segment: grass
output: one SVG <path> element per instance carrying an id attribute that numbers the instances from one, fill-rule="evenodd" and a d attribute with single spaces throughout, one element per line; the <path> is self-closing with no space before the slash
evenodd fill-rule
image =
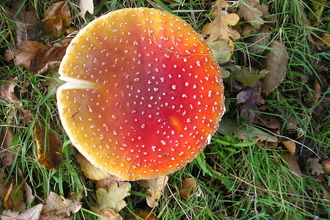
<path id="1" fill-rule="evenodd" d="M 327 184 L 315 181 L 306 166 L 306 160 L 310 157 L 316 157 L 306 146 L 323 158 L 329 159 L 330 151 L 330 128 L 329 105 L 323 107 L 324 111 L 318 116 L 312 110 L 321 106 L 323 102 L 328 102 L 330 89 L 326 89 L 318 101 L 313 100 L 314 90 L 312 81 L 320 77 L 315 65 L 317 61 L 322 61 L 324 65 L 330 66 L 330 56 L 327 50 L 316 52 L 309 40 L 309 36 L 329 29 L 329 20 L 316 27 L 306 24 L 306 12 L 309 6 L 302 1 L 275 0 L 262 2 L 270 6 L 270 13 L 276 16 L 277 20 L 271 31 L 271 39 L 280 41 L 285 44 L 290 57 L 287 74 L 281 85 L 267 97 L 268 113 L 277 117 L 281 123 L 281 135 L 294 139 L 301 143 L 296 154 L 302 171 L 301 177 L 297 178 L 283 155 L 283 149 L 262 147 L 250 142 L 242 143 L 237 134 L 237 129 L 245 129 L 250 132 L 249 126 L 244 126 L 244 121 L 240 116 L 236 96 L 238 92 L 231 83 L 226 83 L 226 97 L 230 111 L 224 116 L 233 123 L 234 129 L 225 136 L 219 133 L 214 136 L 212 143 L 191 163 L 182 169 L 171 175 L 158 207 L 152 209 L 158 219 L 168 220 L 179 219 L 324 219 L 330 219 L 329 201 L 324 199 L 325 192 L 322 186 Z M 6 174 L 7 178 L 19 179 L 19 172 L 23 173 L 24 181 L 30 185 L 35 199 L 29 207 L 40 203 L 52 191 L 67 198 L 72 191 L 83 196 L 83 208 L 75 215 L 73 219 L 96 219 L 97 215 L 91 211 L 90 205 L 96 205 L 95 182 L 85 178 L 73 156 L 77 153 L 70 143 L 58 117 L 55 95 L 49 93 L 45 86 L 51 76 L 34 75 L 12 62 L 7 62 L 0 56 L 1 85 L 8 76 L 17 76 L 16 89 L 27 91 L 18 96 L 24 108 L 32 111 L 32 123 L 25 123 L 16 107 L 0 100 L 0 123 L 2 130 L 6 127 L 11 128 L 15 135 L 10 146 L 15 154 L 13 163 L 10 167 L 0 166 L 0 173 Z M 169 5 L 169 1 L 119 1 L 101 1 L 95 6 L 95 16 L 118 9 L 128 7 L 160 7 L 183 18 L 199 32 L 209 19 L 212 3 L 202 4 L 198 1 L 174 1 L 173 5 Z M 36 160 L 37 148 L 33 130 L 36 123 L 44 126 L 60 138 L 63 145 L 63 158 L 57 171 L 47 169 Z M 146 189 L 137 182 L 132 182 L 131 196 L 126 198 L 127 206 L 119 213 L 123 216 L 134 215 L 134 210 L 147 208 L 145 200 Z M 3 22 L 0 25 L 0 49 L 2 55 L 6 49 L 13 47 L 15 40 L 14 24 L 3 11 L 5 6 L 1 6 L 0 17 Z M 258 62 L 260 56 L 249 53 L 245 48 L 249 45 L 238 40 L 235 44 L 237 49 L 233 57 L 235 64 L 245 65 L 243 57 L 250 57 Z M 197 187 L 188 201 L 179 194 L 183 177 L 193 177 L 197 182 Z M 85 23 L 79 16 L 78 1 L 70 1 L 73 23 L 83 26 L 93 19 L 94 15 L 88 16 Z M 23 4 L 34 6 L 40 19 L 45 10 L 52 5 L 50 1 L 37 2 L 26 0 Z M 293 116 L 296 121 L 296 129 L 288 131 L 285 127 Z M 330 8 L 326 6 L 323 17 L 330 15 Z M 1 199 L 0 204 L 0 212 L 4 210 Z M 329 176 L 324 174 L 325 181 L 329 181 Z M 9 5 L 10 1 L 6 1 L 3 5 Z"/>

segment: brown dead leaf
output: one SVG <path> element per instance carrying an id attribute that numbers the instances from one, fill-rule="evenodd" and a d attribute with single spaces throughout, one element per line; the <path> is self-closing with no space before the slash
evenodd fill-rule
<path id="1" fill-rule="evenodd" d="M 59 66 L 62 59 L 65 54 L 67 46 L 60 45 L 58 46 L 42 45 L 41 43 L 34 41 L 24 41 L 16 45 L 15 49 L 8 49 L 5 53 L 5 57 L 7 61 L 14 59 L 15 65 L 21 65 L 26 68 L 30 71 L 35 74 L 42 74 L 46 72 Z M 68 39 L 71 41 L 71 38 Z"/>
<path id="2" fill-rule="evenodd" d="M 79 199 L 66 199 L 62 196 L 60 196 L 53 192 L 50 192 L 50 193 L 46 199 L 45 198 L 45 203 L 42 208 L 42 213 L 44 216 L 47 212 L 51 212 L 56 215 L 66 216 L 70 216 L 70 213 L 75 213 L 79 211 L 82 205 L 82 204 Z"/>
<path id="3" fill-rule="evenodd" d="M 302 173 L 301 172 L 300 168 L 298 164 L 298 158 L 294 155 L 293 155 L 290 153 L 286 152 L 283 154 L 291 169 L 295 177 L 298 178 L 300 177 Z"/>
<path id="4" fill-rule="evenodd" d="M 269 26 L 265 25 L 264 25 L 259 29 L 256 31 L 258 32 L 253 34 L 255 35 L 251 37 L 246 41 L 252 45 L 248 48 L 249 52 L 256 54 L 260 54 L 264 51 L 266 47 L 269 43 L 271 35 L 271 33 L 269 29 Z"/>
<path id="5" fill-rule="evenodd" d="M 81 169 L 86 177 L 92 180 L 101 180 L 106 179 L 113 176 L 114 175 L 112 175 L 106 171 L 100 169 L 91 164 L 83 155 L 79 154 L 76 157 L 77 162 L 80 164 L 81 168 Z"/>
<path id="6" fill-rule="evenodd" d="M 34 58 L 32 59 L 29 67 L 28 70 L 35 74 L 42 74 L 46 72 L 59 66 L 62 59 L 65 54 L 67 46 L 52 46 L 46 45 L 38 49 Z"/>
<path id="7" fill-rule="evenodd" d="M 168 176 L 165 175 L 150 179 L 142 180 L 139 181 L 141 184 L 149 188 L 148 191 L 149 196 L 146 198 L 148 206 L 152 208 L 158 206 L 158 202 L 157 201 L 161 196 L 164 189 L 166 185 L 168 180 Z"/>
<path id="8" fill-rule="evenodd" d="M 3 212 L 1 216 L 1 219 L 4 220 L 40 220 L 40 213 L 42 208 L 42 204 L 38 204 L 38 205 L 26 210 L 20 214 L 19 213 L 19 212 L 8 210 Z"/>
<path id="9" fill-rule="evenodd" d="M 252 87 L 249 87 L 241 92 L 237 95 L 237 101 L 239 104 L 243 104 L 241 108 L 241 114 L 242 118 L 251 119 L 247 122 L 250 124 L 254 123 L 256 116 L 256 112 L 259 112 L 258 105 L 263 104 L 265 104 L 265 100 L 263 98 L 260 93 L 262 84 L 260 80 L 257 80 L 253 85 Z"/>
<path id="10" fill-rule="evenodd" d="M 289 152 L 293 155 L 295 154 L 296 148 L 296 143 L 294 141 L 290 141 L 291 140 L 287 141 L 281 141 L 281 142 Z"/>
<path id="11" fill-rule="evenodd" d="M 17 109 L 21 111 L 23 115 L 23 119 L 25 123 L 30 123 L 31 121 L 32 116 L 29 110 L 27 110 L 23 109 L 23 105 L 22 102 L 18 101 L 18 99 L 16 96 L 14 91 L 15 85 L 18 79 L 17 77 L 13 78 L 10 76 L 8 76 L 5 81 L 7 81 L 7 83 L 3 84 L 0 85 L 0 99 L 1 99 L 9 103 L 14 105 Z"/>
<path id="12" fill-rule="evenodd" d="M 180 193 L 181 197 L 182 196 L 186 199 L 188 199 L 196 188 L 196 180 L 192 178 L 184 178 L 182 181 L 182 185 Z"/>
<path id="13" fill-rule="evenodd" d="M 105 209 L 100 209 L 98 213 L 100 215 L 104 218 L 98 217 L 97 220 L 105 220 L 103 219 L 106 218 L 108 220 L 122 220 L 123 218 L 117 213 L 111 209 L 109 208 L 103 208 Z"/>
<path id="14" fill-rule="evenodd" d="M 15 49 L 8 49 L 5 53 L 5 57 L 7 61 L 9 61 L 14 58 L 15 65 L 21 65 L 25 68 L 29 68 L 31 60 L 35 57 L 38 50 L 38 49 L 43 47 L 44 46 L 40 43 L 36 41 L 32 41 L 26 40 L 28 41 L 23 41 L 16 44 Z"/>
<path id="15" fill-rule="evenodd" d="M 262 87 L 264 91 L 267 95 L 271 92 L 278 87 L 283 80 L 286 74 L 287 66 L 289 58 L 289 57 L 284 44 L 277 41 L 273 41 L 269 47 L 273 49 L 268 53 L 264 66 L 269 72 L 263 79 L 263 85 Z"/>
<path id="16" fill-rule="evenodd" d="M 0 164 L 5 167 L 10 166 L 12 165 L 14 158 L 14 156 L 10 147 L 13 139 L 14 137 L 14 133 L 6 127 L 3 127 L 0 133 L 0 156 Z"/>
<path id="17" fill-rule="evenodd" d="M 64 34 L 66 29 L 70 25 L 71 21 L 71 13 L 66 1 L 59 1 L 61 2 L 54 3 L 51 7 L 47 9 L 45 13 L 44 18 L 38 25 L 38 28 L 40 32 L 42 39 L 56 38 Z"/>
<path id="18" fill-rule="evenodd" d="M 308 158 L 307 162 L 308 166 L 308 167 L 311 171 L 311 174 L 314 175 L 319 175 L 324 173 L 323 167 L 322 166 L 319 162 L 319 159 L 317 158 Z"/>
<path id="19" fill-rule="evenodd" d="M 131 186 L 129 182 L 124 182 L 119 185 L 116 181 L 111 181 L 109 185 L 108 184 L 108 189 L 100 188 L 96 191 L 97 201 L 99 205 L 100 210 L 105 209 L 111 209 L 117 213 L 127 205 L 125 201 L 124 202 L 124 198 L 130 195 L 129 190 L 130 192 Z"/>
<path id="20" fill-rule="evenodd" d="M 255 28 L 259 29 L 261 27 L 260 26 L 264 24 L 264 20 L 262 19 L 263 13 L 263 12 L 260 5 L 259 0 L 242 0 L 238 6 L 238 9 L 237 14 L 246 21 L 247 21 Z"/>
<path id="21" fill-rule="evenodd" d="M 6 195 L 8 190 L 9 184 L 10 183 L 6 183 L 7 178 L 6 175 L 5 175 L 1 173 L 0 174 L 0 196 L 4 198 Z"/>
<path id="22" fill-rule="evenodd" d="M 53 133 L 48 130 L 47 132 L 44 127 L 40 126 L 36 123 L 35 122 L 34 131 L 34 132 L 37 144 L 37 148 L 38 162 L 45 166 L 48 169 L 56 169 L 59 165 L 62 158 L 62 147 L 60 139 Z"/>
<path id="23" fill-rule="evenodd" d="M 94 12 L 94 5 L 93 0 L 80 0 L 79 7 L 80 5 L 81 12 L 78 14 L 84 19 L 85 19 L 85 15 L 87 11 L 91 14 L 95 13 Z"/>
<path id="24" fill-rule="evenodd" d="M 212 22 L 205 25 L 202 30 L 202 33 L 208 35 L 207 42 L 222 41 L 226 42 L 230 47 L 234 48 L 233 40 L 240 38 L 240 34 L 236 30 L 229 27 L 237 24 L 240 18 L 237 14 L 227 12 L 227 10 L 222 8 L 223 5 L 228 5 L 228 3 L 224 3 L 224 1 L 222 0 L 217 0 L 216 4 L 216 8 L 212 14 L 214 18 Z"/>
<path id="25" fill-rule="evenodd" d="M 17 28 L 16 31 L 16 42 L 19 43 L 28 40 L 36 40 L 37 36 L 37 30 L 36 25 L 37 27 L 38 17 L 36 11 L 31 5 L 27 8 L 22 3 L 22 1 L 11 1 L 10 7 L 6 8 L 5 7 L 6 14 L 10 19 L 14 21 Z"/>

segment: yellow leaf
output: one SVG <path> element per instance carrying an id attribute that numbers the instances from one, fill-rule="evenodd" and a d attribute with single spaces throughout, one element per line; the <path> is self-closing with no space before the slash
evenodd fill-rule
<path id="1" fill-rule="evenodd" d="M 119 184 L 115 181 L 111 181 L 109 185 L 108 184 L 108 189 L 100 188 L 96 191 L 97 200 L 100 208 L 100 210 L 106 209 L 110 209 L 116 212 L 117 213 L 126 206 L 126 201 L 125 203 L 124 198 L 130 195 L 128 192 L 130 191 L 131 187 L 130 183 L 128 182 L 123 182 Z"/>
<path id="2" fill-rule="evenodd" d="M 222 10 L 223 2 L 224 1 L 218 0 L 217 0 L 216 7 L 216 8 L 212 14 L 214 18 L 212 22 L 205 25 L 202 30 L 202 33 L 210 36 L 207 39 L 208 42 L 221 41 L 221 40 L 227 42 L 228 46 L 234 47 L 233 40 L 240 38 L 240 34 L 235 30 L 228 26 L 230 25 L 232 26 L 237 24 L 239 20 L 240 19 L 238 15 L 234 13 L 229 13 L 225 10 Z"/>

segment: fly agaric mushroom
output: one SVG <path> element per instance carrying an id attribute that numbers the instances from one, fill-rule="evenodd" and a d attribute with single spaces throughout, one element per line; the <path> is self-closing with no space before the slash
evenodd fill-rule
<path id="1" fill-rule="evenodd" d="M 78 33 L 69 46 L 59 69 L 62 80 L 67 81 L 57 91 L 59 113 L 63 125 L 74 146 L 95 166 L 126 180 L 148 179 L 176 171 L 192 161 L 206 146 L 217 129 L 224 110 L 223 86 L 218 65 L 204 39 L 185 21 L 171 14 L 154 9 L 142 8 L 132 8 L 111 12 L 93 21 Z"/>

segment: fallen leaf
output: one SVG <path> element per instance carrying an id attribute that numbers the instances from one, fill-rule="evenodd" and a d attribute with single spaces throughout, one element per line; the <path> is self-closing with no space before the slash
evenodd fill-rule
<path id="1" fill-rule="evenodd" d="M 322 166 L 319 162 L 319 159 L 317 158 L 308 158 L 307 161 L 308 168 L 311 170 L 311 174 L 314 175 L 319 175 L 324 173 L 323 167 Z"/>
<path id="2" fill-rule="evenodd" d="M 208 45 L 212 51 L 215 58 L 217 62 L 218 63 L 220 64 L 225 63 L 229 61 L 233 52 L 233 48 L 229 46 L 228 45 L 226 42 L 220 41 L 217 41 L 213 42 L 209 42 Z"/>
<path id="3" fill-rule="evenodd" d="M 246 86 L 253 86 L 253 85 L 257 80 L 262 78 L 265 77 L 268 72 L 267 70 L 263 70 L 259 71 L 247 68 L 243 66 L 244 67 L 242 67 L 235 65 L 228 65 L 223 67 L 230 72 L 233 79 L 243 83 L 245 87 Z"/>
<path id="4" fill-rule="evenodd" d="M 103 208 L 105 209 L 100 209 L 98 213 L 100 215 L 104 218 L 98 217 L 97 220 L 105 220 L 103 219 L 106 218 L 108 220 L 122 220 L 123 218 L 117 213 L 113 210 L 109 208 Z"/>
<path id="5" fill-rule="evenodd" d="M 56 169 L 59 165 L 62 158 L 62 145 L 60 139 L 53 133 L 48 130 L 47 132 L 43 126 L 39 126 L 36 122 L 35 124 L 34 128 L 34 132 L 37 144 L 37 148 L 38 162 L 45 166 L 45 168 L 50 169 Z"/>
<path id="6" fill-rule="evenodd" d="M 42 39 L 56 38 L 64 34 L 66 29 L 70 25 L 71 21 L 71 15 L 70 10 L 66 1 L 59 1 L 61 2 L 54 3 L 51 7 L 47 9 L 45 13 L 44 18 L 38 25 L 38 28 L 40 32 Z"/>
<path id="7" fill-rule="evenodd" d="M 327 0 L 312 0 L 314 1 L 309 1 L 309 3 L 311 7 L 312 10 L 308 12 L 308 17 L 312 22 L 313 20 L 313 26 L 317 27 L 321 24 L 320 23 L 323 11 L 327 4 Z"/>
<path id="8" fill-rule="evenodd" d="M 0 196 L 4 198 L 6 195 L 8 190 L 9 184 L 10 183 L 6 183 L 7 178 L 5 174 L 0 173 Z"/>
<path id="9" fill-rule="evenodd" d="M 291 153 L 286 152 L 283 154 L 291 169 L 293 173 L 296 178 L 300 178 L 301 174 L 302 176 L 301 170 L 298 164 L 298 160 L 297 156 L 291 154 Z"/>
<path id="10" fill-rule="evenodd" d="M 31 121 L 32 116 L 29 110 L 27 110 L 23 109 L 23 105 L 21 101 L 18 101 L 18 99 L 15 94 L 14 89 L 16 85 L 14 84 L 16 83 L 18 79 L 17 77 L 13 78 L 10 76 L 9 76 L 4 80 L 8 82 L 0 85 L 0 99 L 1 99 L 9 103 L 14 105 L 17 109 L 21 111 L 23 115 L 23 119 L 25 123 L 30 123 Z"/>
<path id="11" fill-rule="evenodd" d="M 21 201 L 23 197 L 23 192 L 21 186 L 21 184 L 15 184 L 12 180 L 8 188 L 5 196 L 3 201 L 3 205 L 6 210 L 12 209 L 21 202 Z"/>
<path id="12" fill-rule="evenodd" d="M 213 21 L 212 22 L 205 25 L 202 30 L 202 33 L 208 35 L 207 42 L 221 41 L 225 41 L 230 47 L 234 48 L 233 40 L 240 38 L 240 34 L 234 29 L 230 27 L 237 24 L 239 20 L 240 19 L 238 15 L 234 13 L 229 13 L 225 8 L 223 11 L 222 7 L 225 6 L 227 7 L 228 3 L 227 3 L 222 0 L 217 0 L 216 5 L 216 9 L 211 13 L 214 17 Z"/>
<path id="13" fill-rule="evenodd" d="M 280 85 L 284 78 L 286 74 L 287 66 L 289 58 L 289 57 L 284 44 L 277 41 L 273 41 L 269 48 L 273 49 L 268 53 L 267 58 L 264 64 L 264 66 L 269 72 L 263 79 L 263 85 L 262 87 L 267 96 L 270 93 Z"/>
<path id="14" fill-rule="evenodd" d="M 248 47 L 249 52 L 256 54 L 261 54 L 265 49 L 269 43 L 271 35 L 271 33 L 268 26 L 267 25 L 263 25 L 260 29 L 257 29 L 257 33 L 254 33 L 246 42 L 251 44 L 252 45 Z"/>
<path id="15" fill-rule="evenodd" d="M 101 180 L 106 179 L 110 177 L 113 177 L 113 175 L 112 175 L 106 171 L 100 169 L 91 164 L 83 155 L 79 154 L 75 156 L 77 161 L 80 164 L 81 168 L 81 169 L 86 177 L 92 180 Z"/>
<path id="16" fill-rule="evenodd" d="M 27 9 L 24 5 L 22 1 L 11 1 L 10 7 L 6 8 L 6 14 L 15 24 L 17 28 L 16 29 L 16 42 L 19 43 L 28 40 L 32 40 L 32 41 L 37 39 L 37 30 L 36 25 L 37 27 L 38 17 L 36 11 L 30 4 L 28 8 Z"/>
<path id="17" fill-rule="evenodd" d="M 0 164 L 5 167 L 10 166 L 11 166 L 14 160 L 14 156 L 10 147 L 13 139 L 14 137 L 14 133 L 6 127 L 4 127 L 1 129 L 0 136 L 0 147 Z"/>
<path id="18" fill-rule="evenodd" d="M 182 186 L 180 191 L 180 195 L 184 197 L 186 199 L 188 199 L 196 188 L 196 180 L 192 178 L 184 178 L 182 181 Z"/>
<path id="19" fill-rule="evenodd" d="M 94 5 L 93 0 L 80 0 L 79 6 L 80 6 L 81 11 L 79 15 L 84 19 L 85 19 L 85 15 L 87 11 L 91 14 L 95 13 L 94 12 Z"/>
<path id="20" fill-rule="evenodd" d="M 1 216 L 1 219 L 4 220 L 40 220 L 40 215 L 43 204 L 39 204 L 27 210 L 26 210 L 20 214 L 19 213 L 19 212 L 8 210 L 4 211 Z"/>
<path id="21" fill-rule="evenodd" d="M 53 192 L 50 192 L 50 193 L 45 200 L 45 203 L 42 208 L 42 213 L 43 215 L 47 213 L 48 212 L 52 212 L 57 215 L 66 216 L 70 216 L 70 213 L 75 213 L 79 211 L 82 205 L 82 204 L 79 199 L 65 199 L 64 197 L 60 196 Z"/>
<path id="22" fill-rule="evenodd" d="M 257 113 L 257 116 L 253 122 L 253 124 L 259 125 L 260 126 L 265 127 L 269 129 L 272 129 L 273 132 L 275 132 L 275 130 L 279 130 L 281 128 L 281 124 L 277 117 L 276 116 L 259 113 Z M 260 111 L 260 108 L 259 109 Z"/>
<path id="23" fill-rule="evenodd" d="M 246 21 L 250 23 L 253 27 L 258 29 L 262 25 L 264 24 L 264 21 L 261 17 L 263 16 L 263 12 L 260 5 L 259 0 L 241 0 L 239 6 L 238 4 L 238 9 L 237 14 Z"/>
<path id="24" fill-rule="evenodd" d="M 99 206 L 100 209 L 111 209 L 117 213 L 127 205 L 125 201 L 123 199 L 131 194 L 127 192 L 129 192 L 131 188 L 131 186 L 129 182 L 123 182 L 123 183 L 119 185 L 116 181 L 112 181 L 108 186 L 107 190 L 103 188 L 99 188 L 96 192 L 97 199 Z"/>
<path id="25" fill-rule="evenodd" d="M 45 46 L 38 48 L 35 55 L 31 61 L 30 65 L 28 68 L 29 71 L 35 74 L 42 74 L 48 71 L 57 67 L 59 67 L 61 61 L 65 54 L 67 46 L 55 46 L 45 45 Z"/>
<path id="26" fill-rule="evenodd" d="M 250 119 L 247 123 L 252 124 L 254 123 L 256 119 L 256 115 L 259 110 L 258 107 L 261 104 L 265 104 L 265 100 L 263 98 L 260 93 L 262 84 L 260 80 L 257 80 L 253 85 L 252 87 L 249 87 L 237 94 L 237 101 L 239 104 L 243 104 L 241 107 L 241 114 L 242 118 Z"/>
<path id="27" fill-rule="evenodd" d="M 296 143 L 294 141 L 288 140 L 290 141 L 281 141 L 281 142 L 289 152 L 293 155 L 295 154 L 296 148 Z"/>
<path id="28" fill-rule="evenodd" d="M 239 130 L 238 134 L 238 138 L 242 140 L 244 142 L 250 142 L 250 141 L 255 143 L 262 142 L 278 142 L 278 139 L 272 135 L 269 134 L 259 129 L 253 127 L 249 127 L 249 130 L 245 129 L 243 129 Z"/>
<path id="29" fill-rule="evenodd" d="M 44 46 L 40 43 L 36 41 L 32 41 L 26 40 L 28 41 L 23 41 L 16 44 L 15 49 L 10 49 L 6 50 L 5 55 L 6 61 L 11 61 L 9 60 L 14 59 L 15 65 L 21 65 L 25 68 L 27 68 L 30 66 L 31 60 L 35 57 L 38 50 L 38 49 L 43 47 Z"/>
<path id="30" fill-rule="evenodd" d="M 138 181 L 143 185 L 149 188 L 148 191 L 149 196 L 146 198 L 148 206 L 152 208 L 158 206 L 158 202 L 157 201 L 161 196 L 164 189 L 166 185 L 168 180 L 168 176 L 167 175 L 163 175 L 155 178 L 143 180 Z"/>
<path id="31" fill-rule="evenodd" d="M 324 50 L 330 47 L 330 34 L 328 33 L 322 33 L 321 38 L 320 40 L 314 42 L 318 49 L 320 50 Z"/>

